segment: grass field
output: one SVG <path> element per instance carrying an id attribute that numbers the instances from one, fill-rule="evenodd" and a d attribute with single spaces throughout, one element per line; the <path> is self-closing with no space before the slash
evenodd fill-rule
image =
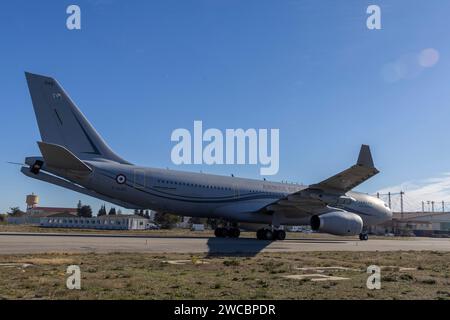
<path id="1" fill-rule="evenodd" d="M 185 254 L 166 254 L 160 255 L 140 253 L 81 254 L 0 255 L 0 298 L 7 299 L 450 299 L 450 253 L 432 252 L 377 252 L 373 253 L 341 252 L 307 252 L 301 253 L 261 253 L 253 257 L 208 257 Z M 65 285 L 67 277 L 66 268 L 72 264 L 79 265 L 81 269 L 81 290 L 68 290 Z M 370 290 L 366 289 L 367 267 L 374 264 L 382 267 L 381 276 L 381 290 Z M 310 280 L 324 275 L 348 278 L 348 280 L 336 280 L 315 281 Z M 302 280 L 285 278 L 289 275 L 320 274 Z M 345 267 L 350 269 L 297 269 L 315 267 Z"/>

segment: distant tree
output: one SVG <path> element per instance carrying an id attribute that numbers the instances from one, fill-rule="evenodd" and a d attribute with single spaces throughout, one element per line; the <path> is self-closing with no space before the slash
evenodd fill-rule
<path id="1" fill-rule="evenodd" d="M 81 200 L 79 200 L 77 204 L 77 215 L 80 216 L 81 216 L 81 209 L 83 205 L 82 204 Z"/>
<path id="2" fill-rule="evenodd" d="M 174 227 L 176 223 L 178 223 L 180 220 L 178 216 L 172 214 L 164 213 L 157 212 L 155 215 L 155 222 L 163 229 L 170 229 Z"/>
<path id="3" fill-rule="evenodd" d="M 111 209 L 110 207 L 110 211 L 109 209 L 108 215 L 116 215 L 116 210 L 113 206 Z"/>
<path id="4" fill-rule="evenodd" d="M 6 219 L 5 215 L 4 214 L 0 214 L 0 223 L 4 222 Z"/>
<path id="5" fill-rule="evenodd" d="M 121 215 L 122 214 L 122 210 L 119 208 L 117 212 L 118 215 Z"/>
<path id="6" fill-rule="evenodd" d="M 92 210 L 90 206 L 88 205 L 82 205 L 80 209 L 78 211 L 77 209 L 77 214 L 79 217 L 83 217 L 88 218 L 92 217 Z"/>
<path id="7" fill-rule="evenodd" d="M 103 216 L 107 215 L 107 213 L 105 205 L 102 205 L 98 212 L 97 216 Z"/>
<path id="8" fill-rule="evenodd" d="M 22 213 L 22 212 L 19 207 L 11 207 L 9 212 L 7 212 L 8 215 L 13 216 L 17 215 L 21 213 Z"/>
<path id="9" fill-rule="evenodd" d="M 139 215 L 139 209 L 135 209 L 134 211 L 134 215 Z"/>
<path id="10" fill-rule="evenodd" d="M 147 218 L 150 218 L 150 215 L 149 210 L 145 210 L 145 215 L 143 215 Z"/>

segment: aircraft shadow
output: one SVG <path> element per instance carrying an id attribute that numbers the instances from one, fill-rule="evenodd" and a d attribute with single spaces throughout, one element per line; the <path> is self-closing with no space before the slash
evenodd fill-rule
<path id="1" fill-rule="evenodd" d="M 255 256 L 265 248 L 273 242 L 268 241 L 246 238 L 235 239 L 225 238 L 209 238 L 207 242 L 208 250 L 207 256 L 215 256 L 213 257 L 222 256 Z"/>

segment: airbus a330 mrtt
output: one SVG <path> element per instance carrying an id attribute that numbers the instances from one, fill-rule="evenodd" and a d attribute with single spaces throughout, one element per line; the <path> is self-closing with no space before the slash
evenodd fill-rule
<path id="1" fill-rule="evenodd" d="M 51 77 L 25 73 L 42 141 L 38 142 L 42 156 L 27 157 L 21 171 L 26 176 L 40 180 L 131 209 L 148 209 L 185 216 L 219 218 L 229 222 L 226 226 L 218 227 L 215 231 L 216 237 L 239 237 L 240 228 L 257 230 L 257 238 L 264 240 L 284 240 L 286 235 L 283 226 L 292 225 L 310 225 L 313 230 L 336 235 L 359 236 L 361 240 L 367 240 L 367 227 L 382 223 L 392 218 L 392 213 L 387 204 L 378 198 L 351 190 L 379 172 L 374 166 L 369 146 L 362 145 L 357 163 L 349 168 L 319 183 L 308 185 L 290 184 L 215 175 L 136 166 L 114 153 L 80 111 L 59 83 Z"/>

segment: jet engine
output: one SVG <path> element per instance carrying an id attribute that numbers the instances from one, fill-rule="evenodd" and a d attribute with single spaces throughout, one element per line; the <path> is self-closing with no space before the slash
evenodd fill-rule
<path id="1" fill-rule="evenodd" d="M 310 222 L 312 230 L 335 235 L 344 236 L 346 235 L 351 236 L 358 235 L 362 232 L 363 224 L 361 217 L 353 213 L 344 211 L 337 211 L 324 214 L 319 216 L 317 215 L 312 216 Z"/>

